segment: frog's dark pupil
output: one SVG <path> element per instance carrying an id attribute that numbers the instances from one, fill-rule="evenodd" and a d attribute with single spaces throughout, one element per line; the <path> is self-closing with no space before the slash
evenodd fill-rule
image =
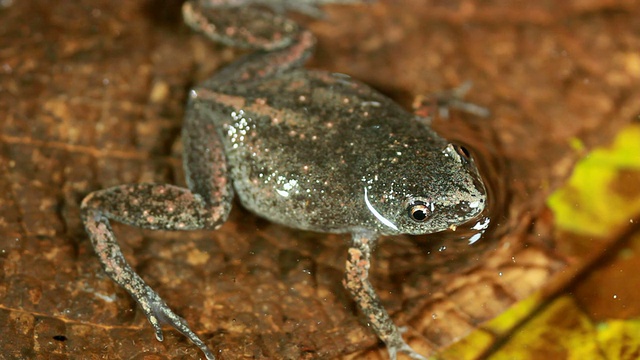
<path id="1" fill-rule="evenodd" d="M 422 201 L 414 201 L 409 205 L 408 209 L 408 214 L 411 219 L 418 222 L 422 222 L 426 220 L 430 215 L 430 211 L 426 203 Z"/>
<path id="2" fill-rule="evenodd" d="M 426 219 L 427 215 L 425 211 L 421 209 L 418 209 L 414 211 L 412 215 L 415 220 L 421 221 L 425 219 Z"/>

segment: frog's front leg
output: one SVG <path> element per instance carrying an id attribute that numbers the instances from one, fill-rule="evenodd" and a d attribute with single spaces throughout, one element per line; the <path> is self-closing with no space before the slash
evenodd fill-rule
<path id="1" fill-rule="evenodd" d="M 418 96 L 414 101 L 413 108 L 415 114 L 421 117 L 421 121 L 430 126 L 433 119 L 437 114 L 441 119 L 449 119 L 451 109 L 458 110 L 468 114 L 483 118 L 489 117 L 491 112 L 486 108 L 469 101 L 464 100 L 467 94 L 471 89 L 472 83 L 468 81 L 452 89 L 438 92 L 427 96 Z"/>
<path id="2" fill-rule="evenodd" d="M 395 360 L 398 352 L 404 353 L 413 359 L 420 360 L 426 360 L 426 358 L 414 351 L 403 339 L 400 331 L 393 322 L 381 303 L 379 298 L 371 284 L 368 278 L 369 274 L 371 249 L 376 239 L 372 234 L 364 233 L 357 233 L 353 235 L 351 245 L 348 251 L 348 256 L 346 266 L 346 273 L 343 284 L 353 297 L 360 311 L 364 314 L 366 319 L 380 339 L 386 344 L 389 354 L 391 360 Z"/>

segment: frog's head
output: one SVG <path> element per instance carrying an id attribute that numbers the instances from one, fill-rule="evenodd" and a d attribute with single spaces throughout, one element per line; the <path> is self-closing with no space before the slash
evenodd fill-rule
<path id="1" fill-rule="evenodd" d="M 453 144 L 447 144 L 437 150 L 432 149 L 406 161 L 400 161 L 395 164 L 393 174 L 389 174 L 392 181 L 377 181 L 364 188 L 364 201 L 368 210 L 375 218 L 377 231 L 382 234 L 426 234 L 445 230 L 464 223 L 477 216 L 484 210 L 486 202 L 486 190 L 474 162 L 469 153 L 464 147 Z"/>

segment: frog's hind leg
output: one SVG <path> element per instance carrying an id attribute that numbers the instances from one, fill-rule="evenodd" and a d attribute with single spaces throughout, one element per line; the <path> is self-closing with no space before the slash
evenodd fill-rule
<path id="1" fill-rule="evenodd" d="M 250 6 L 253 1 L 241 0 L 193 0 L 185 2 L 182 9 L 184 21 L 194 30 L 200 32 L 215 42 L 234 47 L 270 51 L 287 47 L 294 41 L 296 36 L 300 31 L 300 25 L 280 14 L 270 12 L 256 7 Z"/>
<path id="2" fill-rule="evenodd" d="M 154 290 L 150 288 L 125 260 L 109 222 L 113 220 L 142 228 L 164 230 L 189 230 L 218 228 L 226 219 L 231 207 L 232 188 L 226 176 L 226 160 L 216 132 L 201 123 L 194 110 L 189 110 L 183 129 L 184 161 L 189 189 L 165 184 L 127 184 L 91 193 L 83 201 L 81 207 L 82 218 L 92 244 L 106 273 L 119 285 L 126 289 L 142 309 L 154 329 L 158 340 L 163 341 L 162 323 L 169 324 L 188 338 L 202 350 L 208 360 L 214 359 L 213 354 L 182 318 L 175 314 Z"/>
<path id="3" fill-rule="evenodd" d="M 292 68 L 301 67 L 311 54 L 315 45 L 315 38 L 310 32 L 303 29 L 295 22 L 287 18 L 282 14 L 270 12 L 259 8 L 243 5 L 246 1 L 250 3 L 256 1 L 235 0 L 210 0 L 206 1 L 187 1 L 183 6 L 183 16 L 186 24 L 215 42 L 235 47 L 259 50 L 245 56 L 226 67 L 204 85 L 210 88 L 216 88 L 218 84 L 231 82 L 236 83 L 272 76 Z"/>
<path id="4" fill-rule="evenodd" d="M 148 286 L 140 276 L 132 269 L 123 256 L 109 221 L 113 220 L 143 228 L 169 230 L 187 230 L 213 228 L 218 225 L 223 217 L 220 213 L 209 209 L 203 198 L 187 189 L 170 185 L 152 184 L 128 184 L 94 192 L 88 195 L 82 202 L 81 213 L 86 231 L 105 271 L 116 283 L 126 289 L 139 305 L 155 330 L 156 337 L 159 341 L 163 341 L 162 322 L 171 325 L 200 348 L 209 360 L 215 359 L 213 355 L 202 340 L 192 331 L 184 320 L 172 311 L 156 292 Z"/>
<path id="5" fill-rule="evenodd" d="M 201 196 L 207 207 L 220 221 L 218 225 L 225 221 L 231 209 L 233 195 L 233 188 L 228 175 L 228 166 L 222 142 L 216 128 L 215 120 L 210 116 L 224 116 L 211 108 L 215 102 L 215 97 L 207 97 L 208 91 L 204 89 L 200 92 L 192 91 L 189 101 L 182 129 L 183 155 L 183 163 L 188 187 L 196 194 Z"/>

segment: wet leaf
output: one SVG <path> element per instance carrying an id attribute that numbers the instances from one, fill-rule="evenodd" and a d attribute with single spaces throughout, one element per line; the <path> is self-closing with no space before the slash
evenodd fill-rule
<path id="1" fill-rule="evenodd" d="M 563 230 L 583 234 L 603 237 L 629 221 L 635 214 L 640 213 L 640 187 L 636 186 L 640 181 L 640 127 L 636 125 L 627 127 L 619 134 L 611 147 L 594 150 L 578 163 L 566 186 L 554 193 L 549 199 L 548 203 L 555 216 L 557 226 Z"/>
<path id="2" fill-rule="evenodd" d="M 568 182 L 549 197 L 549 204 L 557 222 L 556 234 L 563 242 L 560 249 L 573 258 L 573 266 L 548 287 L 516 305 L 495 319 L 490 321 L 463 341 L 444 353 L 444 358 L 459 359 L 478 359 L 482 358 L 501 359 L 636 359 L 640 353 L 640 347 L 637 329 L 640 323 L 640 299 L 634 287 L 640 279 L 636 270 L 640 263 L 640 233 L 636 224 L 640 210 L 640 189 L 637 185 L 640 178 L 640 125 L 629 125 L 621 131 L 611 145 L 595 149 L 578 162 Z M 601 250 L 587 255 L 593 249 Z"/>
<path id="3" fill-rule="evenodd" d="M 574 240 L 557 233 L 545 204 L 547 196 L 566 181 L 576 161 L 589 149 L 608 142 L 640 113 L 637 57 L 640 9 L 628 1 L 502 3 L 404 0 L 328 7 L 326 19 L 297 18 L 319 36 L 318 49 L 309 66 L 349 74 L 374 86 L 409 108 L 414 99 L 472 81 L 468 99 L 493 111 L 487 120 L 455 113 L 449 121 L 437 120 L 434 126 L 445 135 L 463 140 L 477 150 L 476 156 L 492 184 L 495 215 L 491 235 L 470 247 L 464 239 L 449 242 L 437 237 L 399 237 L 383 240 L 374 256 L 372 277 L 385 305 L 400 326 L 407 326 L 406 339 L 424 354 L 448 346 L 543 286 L 554 288 L 552 279 L 588 263 L 579 256 L 600 253 L 612 242 Z M 38 358 L 198 358 L 202 355 L 181 336 L 168 328 L 160 344 L 138 307 L 102 271 L 81 225 L 78 206 L 82 198 L 92 191 L 128 182 L 158 182 L 182 185 L 180 129 L 187 90 L 239 56 L 241 52 L 210 43 L 180 24 L 180 1 L 142 0 L 119 2 L 100 0 L 60 1 L 22 0 L 0 9 L 0 317 L 2 356 L 11 359 Z M 144 231 L 116 224 L 117 235 L 131 264 L 223 359 L 387 358 L 386 352 L 355 312 L 353 304 L 341 286 L 346 236 L 304 233 L 267 223 L 236 206 L 228 223 L 218 231 L 175 233 Z M 626 281 L 611 281 L 612 272 L 595 273 L 581 291 L 599 314 L 612 307 L 611 294 L 623 294 L 625 309 L 635 309 L 628 271 Z M 629 343 L 615 340 L 611 331 L 606 351 L 624 351 Z M 493 335 L 482 343 L 481 348 L 496 343 Z M 568 303 L 588 304 L 576 298 Z M 601 284 L 618 285 L 614 291 Z"/>

